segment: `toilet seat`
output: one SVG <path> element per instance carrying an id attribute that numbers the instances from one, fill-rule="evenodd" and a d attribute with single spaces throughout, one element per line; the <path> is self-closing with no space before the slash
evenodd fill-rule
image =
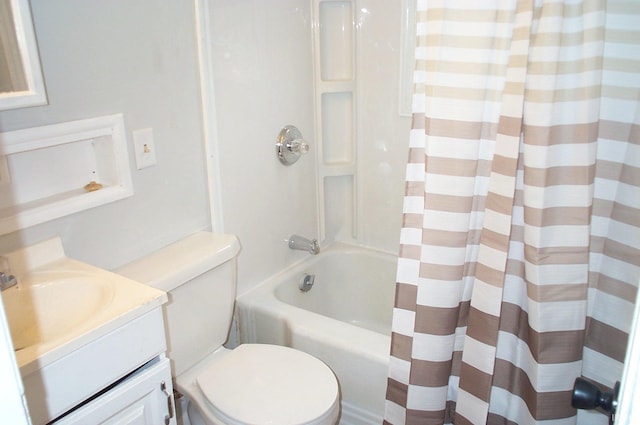
<path id="1" fill-rule="evenodd" d="M 243 424 L 316 425 L 335 424 L 339 415 L 339 393 L 337 381 L 331 369 L 318 359 L 306 353 L 286 347 L 263 344 L 243 344 L 208 366 L 196 379 L 197 385 L 207 400 L 209 409 L 225 424 Z"/>

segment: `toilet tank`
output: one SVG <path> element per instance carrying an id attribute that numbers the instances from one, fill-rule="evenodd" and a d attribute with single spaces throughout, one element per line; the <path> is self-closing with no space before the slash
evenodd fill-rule
<path id="1" fill-rule="evenodd" d="M 209 232 L 199 232 L 116 270 L 121 275 L 167 292 L 169 301 L 164 306 L 164 317 L 167 334 L 167 353 L 172 363 L 174 375 L 178 376 L 224 344 L 228 337 L 231 324 L 236 293 L 236 258 L 241 246 L 235 235 L 214 234 Z"/>

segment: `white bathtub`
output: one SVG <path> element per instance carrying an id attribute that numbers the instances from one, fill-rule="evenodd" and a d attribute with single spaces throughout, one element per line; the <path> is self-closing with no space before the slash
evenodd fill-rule
<path id="1" fill-rule="evenodd" d="M 240 341 L 285 345 L 305 351 L 321 359 L 331 367 L 339 380 L 342 398 L 341 425 L 366 425 L 382 422 L 389 360 L 390 334 L 394 295 L 397 257 L 388 254 L 342 244 L 336 244 L 316 256 L 312 256 L 269 279 L 237 299 Z M 309 292 L 300 291 L 299 284 L 306 274 L 315 274 L 315 283 Z"/>

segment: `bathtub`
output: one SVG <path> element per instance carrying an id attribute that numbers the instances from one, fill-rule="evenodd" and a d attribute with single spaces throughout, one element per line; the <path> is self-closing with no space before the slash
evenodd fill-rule
<path id="1" fill-rule="evenodd" d="M 257 286 L 237 299 L 238 325 L 240 342 L 277 344 L 292 347 L 309 353 L 322 360 L 332 368 L 340 384 L 342 403 L 341 425 L 365 425 L 382 422 L 389 360 L 390 335 L 395 286 L 397 256 L 343 244 L 335 244 L 315 256 L 310 256 Z M 314 286 L 307 292 L 300 291 L 299 285 L 306 274 L 315 276 Z"/>

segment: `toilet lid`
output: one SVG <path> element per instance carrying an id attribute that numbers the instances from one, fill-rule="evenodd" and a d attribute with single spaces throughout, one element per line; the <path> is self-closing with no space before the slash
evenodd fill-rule
<path id="1" fill-rule="evenodd" d="M 245 344 L 239 346 L 213 364 L 197 378 L 198 385 L 218 416 L 229 423 L 293 425 L 321 423 L 331 416 L 337 417 L 338 401 L 338 384 L 333 372 L 322 362 L 309 354 L 286 347 L 261 344 Z"/>

